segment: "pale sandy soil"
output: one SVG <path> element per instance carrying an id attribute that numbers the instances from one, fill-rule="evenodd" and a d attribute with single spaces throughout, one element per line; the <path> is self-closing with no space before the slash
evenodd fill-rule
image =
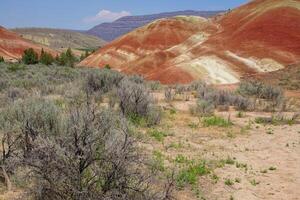
<path id="1" fill-rule="evenodd" d="M 216 170 L 215 173 L 219 176 L 221 181 L 227 178 L 233 179 L 237 178 L 241 179 L 241 183 L 237 183 L 232 186 L 225 186 L 224 181 L 220 182 L 208 189 L 208 199 L 229 199 L 230 195 L 237 199 L 257 200 L 255 199 L 293 200 L 300 199 L 300 192 L 299 188 L 300 184 L 300 125 L 295 125 L 291 126 L 285 125 L 283 126 L 262 126 L 254 127 L 245 135 L 238 135 L 232 139 L 217 138 L 207 141 L 205 145 L 215 147 L 211 150 L 217 155 L 223 157 L 227 155 L 236 158 L 237 162 L 243 163 L 247 164 L 249 170 L 246 172 L 234 166 L 228 166 Z M 236 125 L 241 125 L 248 122 L 247 119 L 235 120 Z M 249 182 L 255 180 L 260 183 L 254 186 Z M 271 128 L 274 134 L 265 134 Z M 275 171 L 267 170 L 271 167 L 276 167 Z M 261 173 L 266 169 L 268 173 Z M 251 115 L 256 116 L 256 114 Z"/>
<path id="2" fill-rule="evenodd" d="M 237 112 L 232 110 L 228 112 L 219 112 L 215 114 L 226 119 L 230 116 L 230 118 L 234 124 L 231 128 L 205 128 L 201 126 L 192 129 L 189 124 L 198 124 L 198 119 L 189 115 L 188 108 L 193 102 L 175 101 L 167 105 L 161 102 L 166 108 L 173 107 L 178 112 L 163 122 L 163 130 L 170 134 L 162 144 L 157 142 L 147 142 L 146 147 L 150 152 L 154 150 L 159 150 L 166 156 L 166 166 L 178 155 L 183 155 L 190 159 L 220 160 L 229 157 L 235 159 L 235 164 L 215 169 L 213 172 L 219 179 L 217 183 L 212 180 L 211 175 L 204 177 L 200 177 L 198 187 L 200 191 L 200 199 L 215 200 L 228 200 L 232 197 L 238 200 L 300 200 L 300 124 L 274 126 L 276 125 L 259 125 L 254 122 L 256 117 L 264 117 L 271 116 L 271 113 L 248 112 L 243 118 L 237 118 Z M 176 197 L 181 200 L 199 199 L 191 189 L 189 187 L 176 193 Z M 173 143 L 179 143 L 183 146 L 179 149 L 167 148 Z M 234 182 L 232 186 L 228 186 L 224 183 L 227 178 Z M 247 165 L 247 170 L 242 167 L 237 168 L 236 163 Z M 283 113 L 287 116 L 291 116 L 294 113 Z M 272 167 L 277 169 L 270 170 Z M 160 95 L 156 95 L 159 99 Z"/>

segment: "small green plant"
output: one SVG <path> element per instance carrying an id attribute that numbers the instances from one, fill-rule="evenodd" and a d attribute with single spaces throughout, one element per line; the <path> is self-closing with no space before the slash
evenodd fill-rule
<path id="1" fill-rule="evenodd" d="M 234 182 L 230 179 L 226 178 L 228 179 L 225 179 L 225 183 L 224 181 L 225 185 L 230 186 L 234 185 Z"/>
<path id="2" fill-rule="evenodd" d="M 169 109 L 171 110 L 169 111 L 171 115 L 175 115 L 177 112 L 175 108 L 171 108 L 173 109 Z"/>
<path id="3" fill-rule="evenodd" d="M 213 181 L 214 185 L 215 184 L 219 181 L 219 177 L 215 174 L 214 173 L 211 177 Z"/>
<path id="4" fill-rule="evenodd" d="M 254 179 L 253 179 L 251 180 L 250 181 L 251 185 L 255 186 L 261 183 L 259 182 Z"/>
<path id="5" fill-rule="evenodd" d="M 246 169 L 245 170 L 246 172 L 248 169 L 248 165 L 243 163 L 236 162 L 236 168 Z"/>
<path id="6" fill-rule="evenodd" d="M 156 150 L 153 152 L 152 159 L 151 168 L 152 172 L 159 171 L 165 171 L 164 160 L 164 156 L 160 151 Z"/>
<path id="7" fill-rule="evenodd" d="M 203 161 L 197 164 L 191 164 L 186 168 L 181 170 L 177 176 L 176 178 L 176 182 L 178 187 L 181 188 L 186 184 L 195 185 L 198 181 L 198 176 L 202 176 L 207 174 L 211 172 L 210 171 L 207 167 L 205 162 Z"/>
<path id="8" fill-rule="evenodd" d="M 179 143 L 172 142 L 168 147 L 168 148 L 172 148 L 177 149 L 183 148 L 183 144 L 179 142 Z"/>
<path id="9" fill-rule="evenodd" d="M 191 122 L 187 125 L 192 129 L 197 129 L 198 128 L 198 124 L 193 122 Z"/>
<path id="10" fill-rule="evenodd" d="M 107 64 L 103 67 L 106 69 L 110 70 L 111 68 L 109 64 Z"/>
<path id="11" fill-rule="evenodd" d="M 236 116 L 238 118 L 243 118 L 244 117 L 244 113 L 245 112 L 239 111 Z"/>
<path id="12" fill-rule="evenodd" d="M 274 130 L 270 128 L 268 128 L 266 133 L 270 135 L 273 135 L 274 134 Z"/>
<path id="13" fill-rule="evenodd" d="M 225 159 L 225 164 L 232 165 L 234 165 L 235 161 L 235 160 L 228 156 L 226 160 Z"/>
<path id="14" fill-rule="evenodd" d="M 277 170 L 277 168 L 272 166 L 268 169 L 271 171 L 273 171 Z"/>
<path id="15" fill-rule="evenodd" d="M 226 120 L 220 117 L 216 116 L 211 116 L 213 117 L 207 117 L 203 118 L 202 122 L 205 127 L 215 126 L 222 127 L 228 127 L 232 125 L 233 125 L 231 121 L 230 120 Z"/>
<path id="16" fill-rule="evenodd" d="M 228 131 L 226 135 L 227 135 L 228 138 L 234 138 L 235 136 L 233 132 L 232 131 Z"/>
<path id="17" fill-rule="evenodd" d="M 140 127 L 146 126 L 147 122 L 146 124 L 146 120 L 145 118 L 135 114 L 129 114 L 128 117 L 129 121 L 135 125 L 138 126 L 142 126 Z"/>
<path id="18" fill-rule="evenodd" d="M 150 130 L 148 134 L 156 140 L 160 142 L 163 142 L 165 137 L 168 135 L 162 131 L 160 131 L 156 129 L 151 129 L 153 130 Z"/>
<path id="19" fill-rule="evenodd" d="M 266 169 L 259 171 L 262 173 L 267 173 L 269 171 Z"/>
<path id="20" fill-rule="evenodd" d="M 235 182 L 237 183 L 241 183 L 241 179 L 239 178 L 235 178 Z"/>
<path id="21" fill-rule="evenodd" d="M 175 162 L 179 164 L 189 163 L 189 159 L 184 156 L 180 154 L 181 155 L 177 155 L 175 159 Z"/>

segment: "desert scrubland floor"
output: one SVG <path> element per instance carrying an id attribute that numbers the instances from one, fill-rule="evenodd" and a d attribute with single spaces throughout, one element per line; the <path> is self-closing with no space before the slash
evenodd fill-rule
<path id="1" fill-rule="evenodd" d="M 275 108 L 276 112 L 267 112 L 259 106 L 265 106 L 265 100 L 259 101 L 256 109 L 252 109 L 248 100 L 253 100 L 253 97 L 246 97 L 238 96 L 238 86 L 231 85 L 214 88 L 198 82 L 198 91 L 192 89 L 191 85 L 172 86 L 160 85 L 154 82 L 151 88 L 150 83 L 137 77 L 130 77 L 141 88 L 149 91 L 150 95 L 154 100 L 153 104 L 159 108 L 162 114 L 160 123 L 149 126 L 142 121 L 138 122 L 127 117 L 130 129 L 132 129 L 140 153 L 152 162 L 149 166 L 154 171 L 160 173 L 152 173 L 153 185 L 159 188 L 164 188 L 166 177 L 171 177 L 174 199 L 183 200 L 203 199 L 210 200 L 260 200 L 298 200 L 300 195 L 300 134 L 299 111 L 299 91 L 286 91 L 286 112 L 280 112 L 280 108 Z M 13 64 L 2 64 L 0 75 L 3 81 L 0 96 L 0 114 L 5 114 L 5 110 L 12 108 L 19 103 L 40 99 L 52 102 L 60 112 L 66 112 L 69 106 L 82 103 L 87 96 L 83 91 L 87 83 L 94 83 L 105 78 L 107 85 L 113 77 L 129 78 L 110 70 L 94 70 L 71 68 L 56 66 L 47 67 L 42 65 L 28 66 Z M 25 174 L 15 170 L 11 177 L 13 185 L 12 191 L 8 193 L 3 180 L 1 180 L 0 191 L 0 200 L 25 199 L 24 194 L 34 182 L 27 182 L 20 178 Z M 119 113 L 120 111 L 117 93 L 100 93 L 96 91 L 92 94 L 97 111 L 102 111 L 105 107 Z M 209 116 L 200 117 L 201 112 L 198 108 L 196 115 L 191 112 L 192 108 L 204 99 L 215 95 L 226 99 L 225 104 L 230 102 L 234 106 L 219 106 L 218 101 Z M 245 110 L 256 110 L 254 111 L 237 111 L 237 105 L 235 101 L 242 103 L 249 103 Z M 167 97 L 167 91 L 173 92 L 185 88 L 185 92 L 177 92 L 170 101 Z M 276 89 L 262 86 L 276 93 Z M 0 131 L 2 140 L 5 129 Z M 117 100 L 113 106 L 110 105 L 112 100 Z M 22 172 L 26 172 L 26 168 L 20 167 Z M 96 78 L 89 73 L 97 74 Z M 207 96 L 201 97 L 202 92 Z M 20 131 L 18 126 L 15 131 Z M 6 121 L 10 118 L 2 118 Z M 231 99 L 235 99 L 234 104 Z"/>
<path id="2" fill-rule="evenodd" d="M 231 110 L 224 112 L 217 112 L 216 115 L 232 121 L 233 125 L 225 128 L 215 127 L 203 127 L 197 117 L 191 116 L 188 110 L 193 101 L 178 101 L 167 104 L 161 101 L 167 112 L 159 129 L 166 133 L 167 136 L 161 141 L 145 139 L 145 142 L 141 144 L 148 152 L 159 151 L 163 156 L 164 162 L 168 167 L 173 162 L 184 163 L 179 160 L 204 160 L 214 166 L 212 171 L 208 175 L 200 177 L 196 186 L 191 186 L 176 192 L 176 197 L 183 200 L 194 199 L 216 199 L 220 200 L 233 199 L 245 199 L 249 200 L 268 199 L 287 199 L 294 200 L 299 199 L 300 193 L 299 189 L 300 181 L 300 124 L 288 125 L 265 125 L 254 123 L 258 117 L 271 117 L 272 113 L 260 112 L 245 112 L 240 117 L 237 111 Z M 161 99 L 161 94 L 156 94 L 157 99 Z M 292 113 L 283 113 L 287 116 L 292 115 Z M 148 138 L 146 131 L 144 136 Z"/>

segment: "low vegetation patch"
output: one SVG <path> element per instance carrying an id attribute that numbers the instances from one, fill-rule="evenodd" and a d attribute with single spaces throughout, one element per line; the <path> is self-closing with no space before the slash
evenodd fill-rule
<path id="1" fill-rule="evenodd" d="M 213 117 L 206 117 L 202 118 L 202 122 L 205 127 L 217 126 L 220 127 L 229 127 L 233 125 L 233 124 L 228 118 L 227 120 L 221 117 L 215 116 L 211 116 Z"/>
<path id="2" fill-rule="evenodd" d="M 160 142 L 163 142 L 165 137 L 167 137 L 167 134 L 165 132 L 157 130 L 158 129 L 151 129 L 153 130 L 149 130 L 148 133 L 151 137 Z"/>
<path id="3" fill-rule="evenodd" d="M 182 188 L 187 184 L 191 185 L 195 185 L 198 181 L 198 177 L 201 176 L 206 175 L 210 173 L 210 171 L 205 162 L 203 160 L 202 162 L 195 164 L 191 164 L 187 167 L 181 170 L 180 171 L 177 176 L 176 179 L 177 186 L 180 188 Z"/>

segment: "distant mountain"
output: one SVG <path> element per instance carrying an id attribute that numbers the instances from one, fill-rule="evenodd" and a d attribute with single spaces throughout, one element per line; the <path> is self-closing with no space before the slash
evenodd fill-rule
<path id="1" fill-rule="evenodd" d="M 98 48 L 105 45 L 106 43 L 105 41 L 95 36 L 89 35 L 85 33 L 81 33 L 77 31 L 59 29 L 41 28 L 18 28 L 11 30 L 17 33 L 22 37 L 26 39 L 30 40 L 36 43 L 48 46 L 53 49 L 60 50 L 67 48 L 78 49 L 93 49 Z"/>
<path id="2" fill-rule="evenodd" d="M 141 27 L 153 21 L 158 19 L 172 17 L 181 15 L 188 16 L 199 16 L 207 18 L 218 14 L 223 12 L 225 11 L 196 11 L 188 10 L 186 11 L 181 11 L 164 13 L 148 15 L 136 16 L 129 16 L 123 17 L 111 23 L 103 23 L 94 27 L 91 29 L 87 31 L 87 33 L 100 37 L 107 41 L 111 41 L 139 27 Z"/>

